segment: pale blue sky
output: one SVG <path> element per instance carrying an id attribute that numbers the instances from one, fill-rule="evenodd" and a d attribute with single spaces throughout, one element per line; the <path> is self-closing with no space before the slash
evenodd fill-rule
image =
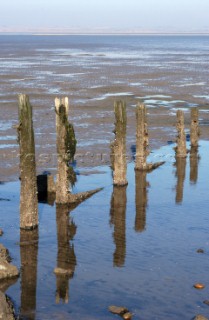
<path id="1" fill-rule="evenodd" d="M 29 29 L 37 30 L 54 28 L 58 30 L 76 28 L 83 31 L 101 29 L 114 30 L 119 29 L 123 31 L 137 30 L 158 31 L 170 32 L 175 31 L 185 32 L 190 31 L 209 31 L 209 0 L 114 0 L 0 0 L 0 31 L 7 29 L 10 30 L 24 30 Z"/>

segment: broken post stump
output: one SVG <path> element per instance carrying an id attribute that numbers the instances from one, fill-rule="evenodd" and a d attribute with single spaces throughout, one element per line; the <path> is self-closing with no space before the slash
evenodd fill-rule
<path id="1" fill-rule="evenodd" d="M 151 171 L 163 164 L 165 162 L 147 163 L 147 157 L 150 153 L 148 149 L 149 144 L 149 140 L 147 126 L 146 108 L 144 104 L 140 103 L 138 103 L 136 107 L 136 145 L 135 170 L 139 170 L 143 171 L 143 170 L 147 171 Z"/>
<path id="2" fill-rule="evenodd" d="M 36 174 L 35 151 L 34 136 L 32 114 L 32 107 L 29 101 L 29 96 L 22 94 L 19 97 L 19 124 L 17 129 L 18 131 L 18 138 L 20 149 L 20 177 L 21 183 L 20 206 L 20 228 L 25 229 L 33 229 L 38 226 L 38 208 L 37 191 Z"/>
<path id="3" fill-rule="evenodd" d="M 54 181 L 54 177 L 51 174 L 45 173 L 37 176 L 37 180 L 38 196 L 38 201 L 50 204 L 53 204 L 56 195 L 56 186 Z"/>
<path id="4" fill-rule="evenodd" d="M 198 141 L 200 133 L 199 124 L 199 111 L 197 107 L 193 107 L 191 110 L 191 116 L 190 133 L 190 137 L 191 147 L 198 147 Z"/>
<path id="5" fill-rule="evenodd" d="M 177 121 L 176 125 L 177 131 L 177 145 L 175 149 L 176 155 L 176 157 L 187 157 L 186 141 L 186 137 L 184 127 L 184 114 L 182 110 L 177 110 Z"/>
<path id="6" fill-rule="evenodd" d="M 56 204 L 69 204 L 82 202 L 94 194 L 98 192 L 103 189 L 100 188 L 90 191 L 74 194 L 70 193 L 70 176 L 72 176 L 72 168 L 69 163 L 73 160 L 76 150 L 76 140 L 73 125 L 69 123 L 68 118 L 69 107 L 68 98 L 66 97 L 62 99 L 56 98 L 55 101 L 56 122 L 57 142 L 57 150 L 58 162 L 56 186 Z"/>
<path id="7" fill-rule="evenodd" d="M 126 106 L 124 102 L 122 101 L 117 101 L 114 103 L 115 123 L 115 139 L 113 143 L 111 145 L 111 159 L 113 171 L 113 184 L 116 186 L 124 186 L 128 184 L 128 182 L 126 176 L 127 167 L 126 160 L 126 127 L 127 121 L 126 110 Z"/>

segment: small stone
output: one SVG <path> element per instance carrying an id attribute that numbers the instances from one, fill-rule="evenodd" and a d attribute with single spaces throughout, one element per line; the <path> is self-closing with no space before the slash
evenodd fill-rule
<path id="1" fill-rule="evenodd" d="M 11 302 L 8 298 L 4 293 L 0 292 L 0 319 L 7 320 L 15 320 L 14 312 L 14 308 Z"/>
<path id="2" fill-rule="evenodd" d="M 130 320 L 132 318 L 133 314 L 131 312 L 127 312 L 122 315 L 122 316 L 124 320 Z"/>
<path id="3" fill-rule="evenodd" d="M 7 279 L 19 276 L 19 272 L 16 266 L 13 265 L 7 262 L 7 261 L 0 258 L 0 280 Z"/>
<path id="4" fill-rule="evenodd" d="M 195 252 L 200 253 L 204 253 L 204 250 L 200 248 L 201 249 L 199 249 Z"/>
<path id="5" fill-rule="evenodd" d="M 204 302 L 203 300 L 203 303 L 209 306 L 209 300 L 205 300 Z"/>
<path id="6" fill-rule="evenodd" d="M 0 229 L 0 236 L 2 236 L 4 232 L 2 231 L 4 230 Z"/>
<path id="7" fill-rule="evenodd" d="M 196 283 L 195 285 L 194 283 L 194 288 L 199 289 L 204 289 L 205 287 L 205 285 L 201 283 Z"/>
<path id="8" fill-rule="evenodd" d="M 209 319 L 204 316 L 200 314 L 196 316 L 192 319 L 197 320 L 207 320 Z"/>
<path id="9" fill-rule="evenodd" d="M 109 306 L 109 308 L 108 308 L 110 312 L 114 314 L 123 315 L 127 313 L 128 313 L 128 309 L 124 307 L 113 306 Z M 128 317 L 127 319 L 129 319 Z"/>

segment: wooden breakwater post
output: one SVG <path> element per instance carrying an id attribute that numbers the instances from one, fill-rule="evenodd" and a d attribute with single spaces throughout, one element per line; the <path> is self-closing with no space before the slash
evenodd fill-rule
<path id="1" fill-rule="evenodd" d="M 17 128 L 18 132 L 18 138 L 20 149 L 20 178 L 21 182 L 20 203 L 20 228 L 25 229 L 33 229 L 38 226 L 38 209 L 37 190 L 36 173 L 35 152 L 34 133 L 33 128 L 32 111 L 32 107 L 29 101 L 29 96 L 22 94 L 19 97 L 19 124 Z"/>
<path id="2" fill-rule="evenodd" d="M 186 138 L 184 126 L 184 114 L 182 110 L 177 110 L 177 121 L 176 125 L 177 131 L 177 145 L 175 149 L 176 155 L 176 157 L 187 157 L 186 140 Z"/>
<path id="3" fill-rule="evenodd" d="M 56 185 L 56 202 L 60 204 L 67 204 L 70 200 L 69 198 L 71 194 L 69 191 L 70 184 L 69 181 L 69 161 L 73 159 L 75 153 L 76 145 L 76 141 L 73 126 L 68 122 L 68 118 L 69 108 L 68 97 L 61 99 L 56 98 L 55 100 L 56 122 L 57 142 L 58 170 Z"/>
<path id="4" fill-rule="evenodd" d="M 144 104 L 138 103 L 136 109 L 136 146 L 135 169 L 138 170 L 147 170 L 147 163 L 146 159 L 149 154 L 148 145 L 149 145 L 148 134 L 147 126 L 146 113 L 146 108 Z"/>
<path id="5" fill-rule="evenodd" d="M 127 186 L 122 187 L 118 186 L 113 186 L 113 191 L 111 201 L 111 206 L 110 215 L 111 219 L 110 222 L 114 225 L 113 240 L 114 238 L 115 247 L 115 251 L 113 255 L 113 265 L 117 267 L 121 267 L 123 266 L 125 262 L 126 252 L 126 205 L 127 201 L 126 190 Z"/>
<path id="6" fill-rule="evenodd" d="M 114 141 L 111 145 L 111 160 L 113 171 L 113 184 L 116 186 L 124 186 L 128 184 L 128 182 L 126 176 L 127 169 L 126 156 L 126 129 L 127 121 L 126 110 L 126 106 L 124 102 L 122 101 L 117 101 L 114 103 L 115 123 L 115 137 Z"/>
<path id="7" fill-rule="evenodd" d="M 190 132 L 190 136 L 191 148 L 197 148 L 198 146 L 198 140 L 200 135 L 199 122 L 199 111 L 197 107 L 193 107 L 191 110 L 191 117 Z"/>
<path id="8" fill-rule="evenodd" d="M 200 134 L 199 123 L 199 111 L 197 107 L 195 107 L 191 109 L 191 115 L 190 134 L 190 140 L 191 144 L 190 155 L 190 181 L 191 183 L 195 183 L 197 182 L 198 174 L 198 163 L 199 159 L 198 150 L 198 142 Z"/>
<path id="9" fill-rule="evenodd" d="M 154 170 L 156 168 L 165 163 L 164 162 L 148 163 L 147 162 L 147 157 L 150 153 L 148 149 L 149 143 L 148 131 L 147 126 L 147 113 L 145 105 L 141 103 L 138 103 L 136 107 L 136 145 L 135 170 L 148 171 Z"/>
<path id="10" fill-rule="evenodd" d="M 69 109 L 69 105 L 68 98 L 66 97 L 62 99 L 56 98 L 55 101 L 56 122 L 57 144 L 57 149 L 58 165 L 57 169 L 56 192 L 56 204 L 67 204 L 78 203 L 83 201 L 90 197 L 94 194 L 102 190 L 102 188 L 97 189 L 76 194 L 72 194 L 70 191 L 70 179 L 73 175 L 73 169 L 70 165 L 70 163 L 73 159 L 76 151 L 76 140 L 73 125 L 69 123 L 68 118 Z"/>

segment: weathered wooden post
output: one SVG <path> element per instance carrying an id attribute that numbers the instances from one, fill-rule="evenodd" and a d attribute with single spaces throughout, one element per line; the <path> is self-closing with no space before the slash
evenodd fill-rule
<path id="1" fill-rule="evenodd" d="M 126 204 L 127 200 L 126 193 L 126 186 L 123 187 L 115 186 L 114 185 L 113 190 L 111 202 L 111 209 L 110 214 L 111 218 L 111 222 L 114 226 L 114 231 L 113 236 L 116 248 L 113 257 L 113 262 L 114 266 L 121 267 L 123 266 L 125 262 L 126 250 Z"/>
<path id="2" fill-rule="evenodd" d="M 150 153 L 148 149 L 149 144 L 149 140 L 147 126 L 147 119 L 146 115 L 147 113 L 145 105 L 141 103 L 138 103 L 136 107 L 136 145 L 135 170 L 148 171 L 154 170 L 156 168 L 165 163 L 163 162 L 151 163 L 147 163 L 147 157 Z"/>
<path id="3" fill-rule="evenodd" d="M 148 147 L 148 134 L 147 127 L 146 112 L 146 108 L 144 104 L 138 103 L 136 109 L 136 154 L 135 169 L 138 170 L 147 170 L 147 163 L 146 159 L 149 154 Z"/>
<path id="4" fill-rule="evenodd" d="M 183 200 L 183 196 L 184 184 L 186 168 L 186 158 L 184 157 L 176 157 L 176 174 L 177 178 L 176 193 L 176 203 L 181 204 Z"/>
<path id="5" fill-rule="evenodd" d="M 177 137 L 177 145 L 175 149 L 176 153 L 176 157 L 187 157 L 186 141 L 186 137 L 184 129 L 184 114 L 182 110 L 178 110 L 177 113 L 177 122 L 176 126 L 178 134 Z"/>
<path id="6" fill-rule="evenodd" d="M 68 98 L 60 99 L 56 98 L 55 101 L 56 120 L 57 142 L 58 170 L 56 185 L 56 203 L 65 204 L 70 202 L 70 197 L 71 193 L 69 191 L 70 184 L 69 179 L 69 161 L 73 159 L 75 153 L 76 145 L 76 141 L 73 127 L 68 121 L 68 115 L 69 109 Z"/>
<path id="7" fill-rule="evenodd" d="M 70 191 L 70 176 L 72 176 L 72 167 L 68 164 L 73 160 L 76 149 L 76 142 L 74 130 L 73 125 L 68 122 L 68 116 L 69 108 L 68 97 L 61 99 L 55 98 L 56 125 L 57 137 L 57 143 L 58 171 L 56 185 L 56 204 L 67 204 L 78 203 L 83 201 L 90 197 L 94 194 L 102 190 L 102 187 L 91 191 L 83 192 L 76 194 L 72 194 Z"/>
<path id="8" fill-rule="evenodd" d="M 22 94 L 19 97 L 19 124 L 17 129 L 18 131 L 18 137 L 20 149 L 20 177 L 21 183 L 20 206 L 20 228 L 25 229 L 33 229 L 38 226 L 38 210 L 37 189 L 36 174 L 35 151 L 34 136 L 32 116 L 32 107 L 29 101 L 29 96 Z"/>
<path id="9" fill-rule="evenodd" d="M 145 230 L 146 222 L 146 218 L 147 198 L 147 188 L 148 184 L 146 180 L 147 173 L 146 171 L 142 171 L 136 170 L 135 173 L 135 201 L 136 207 L 135 226 L 135 231 L 138 232 L 142 232 Z"/>
<path id="10" fill-rule="evenodd" d="M 20 230 L 20 245 L 21 267 L 21 305 L 20 312 L 21 318 L 28 318 L 32 320 L 36 318 L 36 299 L 37 277 L 38 251 L 38 239 L 39 237 L 38 232 L 38 228 L 32 230 Z"/>
<path id="11" fill-rule="evenodd" d="M 67 304 L 69 300 L 69 280 L 73 277 L 75 269 L 76 263 L 76 257 L 74 249 L 74 245 L 71 242 L 76 233 L 77 228 L 73 221 L 69 216 L 70 212 L 68 205 L 61 205 L 57 204 L 56 207 L 57 236 L 58 249 L 57 256 L 57 266 L 54 270 L 56 277 L 57 288 L 56 291 L 56 303 L 59 303 L 61 298 Z"/>
<path id="12" fill-rule="evenodd" d="M 190 134 L 191 148 L 197 148 L 198 146 L 198 141 L 200 133 L 199 126 L 199 112 L 197 107 L 195 107 L 191 109 L 191 117 Z"/>
<path id="13" fill-rule="evenodd" d="M 127 122 L 126 111 L 126 106 L 124 102 L 122 101 L 118 101 L 114 103 L 115 123 L 115 139 L 113 145 L 112 143 L 111 151 L 113 151 L 113 154 L 111 158 L 113 170 L 113 184 L 116 186 L 124 186 L 128 184 L 126 177 L 127 166 L 126 161 L 126 126 Z"/>

